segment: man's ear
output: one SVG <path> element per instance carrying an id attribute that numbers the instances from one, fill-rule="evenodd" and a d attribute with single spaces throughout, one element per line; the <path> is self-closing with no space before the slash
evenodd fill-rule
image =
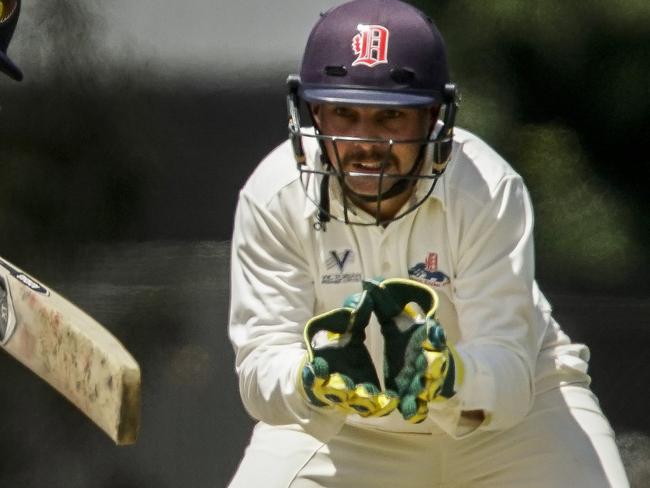
<path id="1" fill-rule="evenodd" d="M 316 126 L 316 127 L 320 127 L 321 119 L 320 114 L 322 105 L 320 104 L 309 104 L 309 108 L 311 115 L 313 121 Z"/>

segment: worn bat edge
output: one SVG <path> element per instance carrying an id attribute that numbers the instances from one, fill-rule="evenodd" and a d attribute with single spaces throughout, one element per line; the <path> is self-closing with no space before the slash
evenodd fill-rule
<path id="1" fill-rule="evenodd" d="M 137 440 L 139 432 L 141 416 L 141 373 L 139 367 L 125 371 L 123 379 L 123 395 L 120 413 L 120 419 L 116 431 L 116 436 L 112 437 L 115 443 L 120 446 L 134 444 Z"/>
<path id="2" fill-rule="evenodd" d="M 139 432 L 141 404 L 141 372 L 137 362 L 123 344 L 105 327 L 87 313 L 58 293 L 42 285 L 33 278 L 0 257 L 0 277 L 4 281 L 13 307 L 17 307 L 15 336 L 2 346 L 13 357 L 57 391 L 101 429 L 118 445 L 135 444 Z M 111 407 L 89 403 L 86 396 L 75 391 L 72 382 L 75 378 L 62 379 L 56 370 L 51 370 L 44 359 L 39 357 L 26 357 L 21 350 L 28 335 L 41 326 L 49 338 L 53 334 L 50 320 L 64 308 L 65 315 L 54 317 L 58 327 L 75 336 L 81 348 L 89 351 L 112 371 L 112 379 L 120 390 L 117 395 L 109 395 Z M 15 277 L 16 273 L 29 277 L 47 293 L 38 292 Z M 73 373 L 79 376 L 81 369 L 76 358 L 71 361 Z M 60 359 L 68 350 L 54 354 L 53 359 Z M 27 310 L 33 317 L 21 316 Z M 31 325 L 22 322 L 31 320 Z M 65 343 L 65 337 L 60 339 Z"/>

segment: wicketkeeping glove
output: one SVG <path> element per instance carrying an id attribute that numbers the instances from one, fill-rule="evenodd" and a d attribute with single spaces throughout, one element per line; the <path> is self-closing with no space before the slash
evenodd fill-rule
<path id="1" fill-rule="evenodd" d="M 438 305 L 438 296 L 430 287 L 412 280 L 395 278 L 381 281 L 365 280 L 362 287 L 373 297 L 374 311 L 380 323 L 385 342 L 385 377 L 386 389 L 392 389 L 397 392 L 400 398 L 399 409 L 404 419 L 416 424 L 422 421 L 427 417 L 429 402 L 443 401 L 452 397 L 463 382 L 463 366 L 462 361 L 452 344 L 447 342 L 444 330 L 435 317 Z"/>
<path id="2" fill-rule="evenodd" d="M 333 407 L 341 409 L 348 413 L 356 413 L 365 417 L 386 415 L 396 408 L 399 400 L 397 396 L 380 392 L 380 384 L 370 355 L 364 344 L 366 328 L 373 310 L 372 300 L 366 291 L 347 297 L 342 307 L 314 317 L 305 325 L 304 338 L 308 353 L 301 374 L 302 385 L 310 403 L 320 407 Z"/>

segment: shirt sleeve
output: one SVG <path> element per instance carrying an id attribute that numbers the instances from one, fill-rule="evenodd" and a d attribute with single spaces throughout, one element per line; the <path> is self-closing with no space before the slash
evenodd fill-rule
<path id="1" fill-rule="evenodd" d="M 304 325 L 313 314 L 315 297 L 313 283 L 300 241 L 287 221 L 283 221 L 266 207 L 259 205 L 242 190 L 236 211 L 231 258 L 231 293 L 229 335 L 235 351 L 240 393 L 245 408 L 253 418 L 272 425 L 299 424 L 305 431 L 322 440 L 330 439 L 342 426 L 345 416 L 337 411 L 313 407 L 304 397 L 299 385 L 299 374 L 306 352 L 302 337 Z"/>
<path id="2" fill-rule="evenodd" d="M 522 180 L 518 175 L 511 174 L 503 177 L 493 190 L 488 204 L 470 200 L 472 195 L 462 197 L 467 199 L 465 207 L 460 206 L 464 215 L 455 215 L 459 222 L 457 265 L 453 282 L 453 299 L 457 310 L 461 337 L 456 347 L 465 364 L 465 379 L 456 396 L 445 406 L 432 413 L 443 428 L 456 437 L 467 435 L 477 428 L 463 424 L 460 411 L 483 410 L 487 417 L 480 426 L 480 430 L 498 430 L 510 427 L 521 421 L 533 405 L 535 366 L 546 329 L 546 321 L 540 319 L 534 300 L 533 212 L 529 196 Z"/>

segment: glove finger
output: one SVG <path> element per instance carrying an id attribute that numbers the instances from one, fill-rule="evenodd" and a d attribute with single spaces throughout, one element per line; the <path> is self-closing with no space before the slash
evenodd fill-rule
<path id="1" fill-rule="evenodd" d="M 358 384 L 348 399 L 348 405 L 355 410 L 356 413 L 363 417 L 372 416 L 377 408 L 376 399 L 380 391 L 376 386 L 370 383 Z"/>
<path id="2" fill-rule="evenodd" d="M 421 375 L 425 374 L 429 366 L 429 362 L 427 356 L 423 353 L 426 351 L 419 351 L 418 355 L 415 358 L 413 362 L 413 369 L 415 374 Z"/>
<path id="3" fill-rule="evenodd" d="M 424 401 L 429 401 L 435 397 L 439 392 L 444 381 L 447 364 L 447 357 L 445 353 L 440 352 L 424 351 L 415 361 L 416 367 L 412 369 L 412 376 L 403 375 L 399 378 L 400 382 L 406 387 L 400 390 L 402 396 L 411 395 Z"/>
<path id="4" fill-rule="evenodd" d="M 416 412 L 408 421 L 414 424 L 420 423 L 426 419 L 428 415 L 428 402 L 417 399 L 417 408 Z"/>
<path id="5" fill-rule="evenodd" d="M 392 391 L 382 392 L 374 385 L 367 383 L 366 384 L 358 385 L 348 403 L 361 417 L 378 416 L 385 416 L 394 410 L 399 403 L 399 396 Z"/>
<path id="6" fill-rule="evenodd" d="M 442 377 L 444 377 L 447 370 L 448 358 L 447 354 L 445 352 L 431 351 L 424 351 L 423 354 L 426 359 L 427 365 L 423 375 L 427 379 L 436 380 Z"/>
<path id="7" fill-rule="evenodd" d="M 407 393 L 411 385 L 413 378 L 420 375 L 413 366 L 406 365 L 395 378 L 395 385 L 400 396 L 402 396 Z"/>
<path id="8" fill-rule="evenodd" d="M 381 417 L 389 414 L 396 409 L 399 404 L 400 399 L 398 395 L 394 392 L 388 390 L 385 392 L 380 393 L 377 397 L 376 403 L 378 408 L 374 413 L 373 416 Z"/>
<path id="9" fill-rule="evenodd" d="M 421 393 L 425 388 L 426 384 L 424 376 L 419 375 L 415 375 L 417 376 L 412 377 L 405 396 L 408 395 L 415 397 L 421 394 Z"/>
<path id="10" fill-rule="evenodd" d="M 316 399 L 318 403 L 314 403 L 319 406 L 319 404 L 327 405 L 332 406 L 338 404 L 338 398 L 332 395 L 329 395 L 326 386 L 326 380 L 322 378 L 318 377 L 314 377 L 313 382 L 309 388 L 306 388 L 306 390 L 310 396 Z"/>
<path id="11" fill-rule="evenodd" d="M 309 365 L 305 365 L 302 370 L 301 380 L 302 378 L 303 389 L 309 400 L 313 405 L 320 407 L 327 407 L 329 404 L 322 401 L 317 398 L 314 394 L 314 384 L 316 380 L 316 377 L 313 370 Z M 319 382 L 323 380 L 319 378 Z"/>
<path id="12" fill-rule="evenodd" d="M 343 306 L 351 310 L 350 324 L 350 332 L 357 335 L 363 332 L 369 321 L 374 307 L 372 299 L 370 295 L 367 291 L 366 291 L 352 295 L 346 299 Z"/>
<path id="13" fill-rule="evenodd" d="M 369 383 L 357 385 L 353 390 L 349 391 L 346 400 L 336 404 L 336 407 L 349 414 L 357 414 L 363 417 L 373 416 L 378 409 L 377 400 L 378 395 L 380 392 L 377 387 Z"/>
<path id="14" fill-rule="evenodd" d="M 400 399 L 399 409 L 404 419 L 412 423 L 420 423 L 427 417 L 428 411 L 427 402 L 419 400 L 415 395 L 406 395 Z"/>
<path id="15" fill-rule="evenodd" d="M 310 348 L 313 339 L 319 331 L 324 331 L 331 333 L 342 334 L 346 332 L 349 326 L 352 314 L 350 308 L 339 308 L 324 313 L 311 318 L 305 326 L 305 335 L 306 341 Z"/>
<path id="16" fill-rule="evenodd" d="M 315 357 L 313 361 L 310 364 L 312 370 L 315 376 L 325 379 L 329 376 L 329 366 L 328 361 L 321 357 Z"/>
<path id="17" fill-rule="evenodd" d="M 415 396 L 410 394 L 401 397 L 399 405 L 399 409 L 404 419 L 408 420 L 416 414 L 418 409 L 417 400 Z"/>
<path id="18" fill-rule="evenodd" d="M 381 321 L 389 319 L 399 314 L 402 310 L 402 306 L 394 300 L 390 293 L 380 286 L 380 281 L 374 280 L 364 280 L 362 284 L 364 290 L 368 291 L 373 301 L 375 312 L 381 320 Z"/>
<path id="19" fill-rule="evenodd" d="M 315 376 L 314 371 L 310 364 L 305 364 L 302 369 L 301 376 L 303 387 L 306 389 L 312 389 L 315 380 Z"/>
<path id="20" fill-rule="evenodd" d="M 426 402 L 433 400 L 440 393 L 447 369 L 447 365 L 448 359 L 446 353 L 434 351 L 424 351 L 422 356 L 426 359 L 427 366 L 419 378 L 419 382 L 413 381 L 410 387 L 410 391 L 419 399 Z M 419 387 L 419 391 L 415 389 Z"/>
<path id="21" fill-rule="evenodd" d="M 426 380 L 425 385 L 421 392 L 417 396 L 418 399 L 428 402 L 434 400 L 440 393 L 442 389 L 443 380 L 444 379 L 440 378 L 435 380 Z"/>
<path id="22" fill-rule="evenodd" d="M 438 304 L 437 296 L 434 290 L 427 286 L 414 281 L 400 278 L 391 278 L 383 281 L 381 285 L 402 309 L 409 302 L 417 303 L 424 313 L 430 316 L 434 314 Z"/>
<path id="23" fill-rule="evenodd" d="M 312 390 L 315 396 L 321 401 L 327 404 L 334 405 L 346 405 L 354 388 L 354 384 L 350 378 L 345 375 L 334 373 L 326 379 L 316 377 Z"/>
<path id="24" fill-rule="evenodd" d="M 442 326 L 433 318 L 429 318 L 427 325 L 427 340 L 422 346 L 426 349 L 439 351 L 446 348 L 446 335 L 444 330 Z"/>

